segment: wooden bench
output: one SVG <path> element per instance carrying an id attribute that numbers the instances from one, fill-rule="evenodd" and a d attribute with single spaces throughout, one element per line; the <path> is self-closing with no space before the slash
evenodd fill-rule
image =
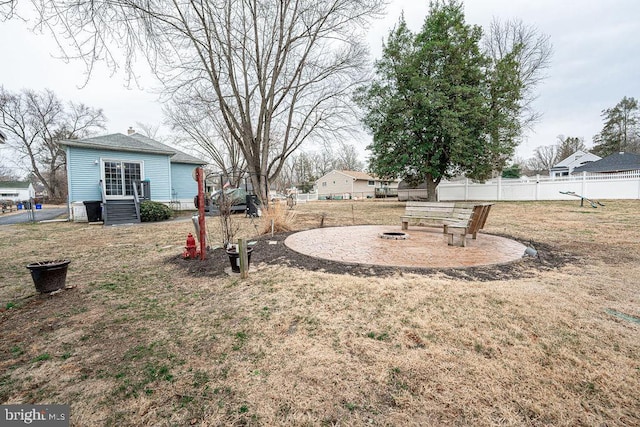
<path id="1" fill-rule="evenodd" d="M 407 230 L 410 222 L 419 225 L 443 226 L 443 233 L 448 235 L 448 245 L 454 245 L 454 236 L 459 236 L 460 246 L 466 246 L 466 235 L 471 234 L 473 239 L 476 239 L 478 231 L 484 227 L 492 204 L 478 204 L 462 202 L 432 202 L 408 201 L 406 207 L 405 214 L 401 217 L 402 223 L 402 230 Z"/>
<path id="2" fill-rule="evenodd" d="M 477 204 L 472 206 L 473 213 L 469 220 L 464 221 L 460 221 L 456 223 L 445 223 L 443 233 L 448 235 L 448 245 L 454 245 L 454 239 L 457 234 L 460 246 L 466 246 L 466 235 L 472 235 L 473 240 L 477 239 L 477 234 L 485 225 L 492 204 Z"/>

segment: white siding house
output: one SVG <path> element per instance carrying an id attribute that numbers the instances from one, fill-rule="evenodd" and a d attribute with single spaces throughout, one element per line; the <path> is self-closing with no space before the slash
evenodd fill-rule
<path id="1" fill-rule="evenodd" d="M 554 177 L 567 176 L 571 174 L 575 168 L 582 166 L 588 163 L 597 161 L 602 158 L 591 153 L 587 153 L 579 150 L 555 165 L 550 170 L 550 177 Z"/>
<path id="2" fill-rule="evenodd" d="M 334 170 L 315 181 L 319 199 L 348 199 L 371 198 L 387 193 L 397 194 L 398 181 L 394 181 L 382 180 L 364 172 L 354 171 L 344 171 Z"/>
<path id="3" fill-rule="evenodd" d="M 0 182 L 0 200 L 10 200 L 15 203 L 19 202 L 28 201 L 35 196 L 35 191 L 33 186 L 30 182 L 14 181 L 9 181 L 5 182 Z"/>

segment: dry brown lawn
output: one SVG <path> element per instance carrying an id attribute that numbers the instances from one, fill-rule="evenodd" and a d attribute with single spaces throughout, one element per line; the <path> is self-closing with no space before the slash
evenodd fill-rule
<path id="1" fill-rule="evenodd" d="M 544 251 L 568 254 L 571 261 L 546 270 L 536 268 L 536 259 L 521 260 L 528 274 L 491 280 L 461 279 L 437 272 L 418 274 L 400 270 L 390 276 L 359 276 L 307 270 L 276 262 L 259 264 L 246 280 L 224 275 L 193 277 L 175 263 L 193 226 L 189 220 L 109 228 L 72 222 L 0 227 L 0 403 L 70 403 L 72 426 L 365 425 L 492 425 L 623 426 L 640 425 L 640 201 L 608 201 L 601 208 L 579 207 L 579 202 L 500 202 L 492 209 L 485 232 L 509 236 L 544 247 Z M 291 224 L 296 230 L 323 225 L 398 224 L 403 204 L 386 201 L 334 201 L 297 205 Z M 51 296 L 37 296 L 25 264 L 53 258 L 71 258 L 67 284 L 76 287 Z M 237 218 L 246 237 L 252 237 L 259 225 L 248 219 Z M 209 218 L 209 234 L 215 239 L 216 219 Z"/>

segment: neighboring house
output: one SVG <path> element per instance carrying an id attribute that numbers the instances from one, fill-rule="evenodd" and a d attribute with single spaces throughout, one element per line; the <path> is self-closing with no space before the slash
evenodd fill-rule
<path id="1" fill-rule="evenodd" d="M 573 174 L 576 174 L 584 172 L 593 173 L 612 173 L 634 171 L 640 171 L 640 155 L 632 153 L 620 152 L 606 157 L 594 162 L 578 167 L 573 170 Z"/>
<path id="2" fill-rule="evenodd" d="M 119 133 L 77 140 L 66 140 L 59 143 L 66 148 L 68 187 L 68 199 L 71 218 L 77 221 L 87 220 L 85 206 L 93 206 L 99 202 L 102 207 L 101 214 L 105 224 L 140 222 L 139 202 L 142 197 L 167 204 L 179 209 L 193 209 L 193 197 L 197 194 L 197 184 L 192 176 L 194 168 L 206 164 L 206 162 L 191 156 L 139 134 L 130 129 L 128 136 Z"/>
<path id="3" fill-rule="evenodd" d="M 6 181 L 4 182 L 0 182 L 0 200 L 10 200 L 15 203 L 19 202 L 28 201 L 35 196 L 34 186 L 29 182 L 17 181 Z"/>
<path id="4" fill-rule="evenodd" d="M 319 199 L 334 198 L 342 199 L 357 198 L 369 198 L 389 196 L 395 196 L 397 192 L 398 181 L 382 180 L 364 172 L 354 171 L 342 171 L 334 170 L 315 181 Z"/>
<path id="5" fill-rule="evenodd" d="M 556 177 L 567 176 L 571 174 L 575 168 L 586 165 L 586 164 L 600 160 L 602 158 L 597 155 L 579 150 L 574 153 L 553 166 L 550 170 L 550 177 Z"/>

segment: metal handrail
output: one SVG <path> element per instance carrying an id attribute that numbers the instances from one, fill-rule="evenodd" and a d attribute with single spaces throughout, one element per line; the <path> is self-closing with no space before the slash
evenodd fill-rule
<path id="1" fill-rule="evenodd" d="M 102 205 L 103 207 L 102 212 L 102 216 L 103 224 L 107 224 L 108 219 L 107 208 L 106 190 L 105 189 L 103 180 L 99 180 L 99 186 L 101 190 Z"/>
<path id="2" fill-rule="evenodd" d="M 139 221 L 141 220 L 140 211 L 140 201 L 137 189 L 137 186 L 134 182 L 132 186 L 133 187 L 134 195 L 134 201 L 136 212 L 137 217 Z"/>

